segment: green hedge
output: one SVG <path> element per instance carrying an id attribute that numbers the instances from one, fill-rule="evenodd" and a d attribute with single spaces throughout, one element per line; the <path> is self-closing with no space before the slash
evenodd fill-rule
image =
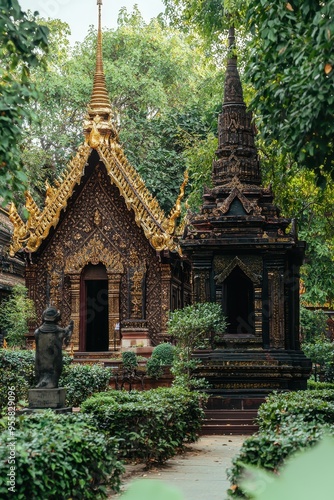
<path id="1" fill-rule="evenodd" d="M 148 359 L 147 364 L 147 375 L 153 378 L 159 378 L 164 374 L 163 366 L 170 366 L 173 364 L 175 347 L 169 343 L 162 343 L 155 347 L 152 353 L 151 358 Z"/>
<path id="2" fill-rule="evenodd" d="M 295 452 L 312 446 L 316 443 L 324 436 L 329 434 L 334 436 L 334 427 L 328 424 L 304 423 L 302 418 L 293 417 L 286 421 L 280 428 L 279 434 L 271 430 L 257 434 L 245 440 L 237 456 L 232 461 L 232 467 L 226 472 L 232 486 L 228 491 L 229 497 L 246 498 L 253 498 L 246 495 L 240 484 L 245 472 L 245 465 L 255 466 L 273 472 L 277 472 L 287 458 L 291 457 Z"/>
<path id="3" fill-rule="evenodd" d="M 95 499 L 106 498 L 107 485 L 119 492 L 120 482 L 120 476 L 124 469 L 122 465 L 118 460 L 118 439 L 111 437 L 107 438 L 103 433 L 97 431 L 94 427 L 91 419 L 86 415 L 71 414 L 67 415 L 57 415 L 50 411 L 46 411 L 39 414 L 21 416 L 16 419 L 15 442 L 15 494 L 10 492 L 16 500 L 24 500 L 28 498 L 58 500 L 73 498 Z M 8 445 L 14 440 L 5 429 L 1 434 L 0 441 L 0 466 L 2 473 L 0 477 L 0 498 L 9 498 L 7 470 L 9 472 L 12 464 Z M 0 426 L 4 429 L 7 424 L 7 419 L 2 420 Z"/>
<path id="4" fill-rule="evenodd" d="M 334 383 L 328 382 L 320 382 L 312 380 L 308 380 L 307 384 L 307 388 L 310 390 L 324 390 L 333 389 L 334 391 Z"/>
<path id="5" fill-rule="evenodd" d="M 297 451 L 313 445 L 326 434 L 334 435 L 334 390 L 318 389 L 319 390 L 302 391 L 286 393 L 272 393 L 258 410 L 259 433 L 245 440 L 239 453 L 232 461 L 232 468 L 227 472 L 232 486 L 228 495 L 245 498 L 252 498 L 245 494 L 240 486 L 246 465 L 256 466 L 275 472 L 279 469 L 287 458 Z"/>
<path id="6" fill-rule="evenodd" d="M 334 423 L 334 390 L 313 390 L 311 391 L 302 391 L 286 393 L 275 393 L 269 396 L 266 402 L 260 406 L 258 413 L 258 419 L 260 431 L 266 431 L 270 429 L 274 430 L 278 427 L 293 415 L 301 416 L 305 422 L 315 421 L 319 423 Z"/>
<path id="7" fill-rule="evenodd" d="M 120 443 L 120 456 L 124 458 L 139 459 L 149 465 L 156 462 L 162 463 L 172 456 L 182 447 L 184 442 L 193 442 L 198 438 L 198 434 L 201 427 L 204 412 L 201 406 L 202 397 L 199 393 L 191 392 L 177 388 L 160 388 L 153 390 L 138 392 L 112 391 L 95 395 L 82 404 L 81 410 L 85 413 L 90 413 L 99 429 L 112 436 L 123 439 Z"/>
<path id="8" fill-rule="evenodd" d="M 98 392 L 107 391 L 112 374 L 112 369 L 97 365 L 85 365 L 73 364 L 66 367 L 65 366 L 58 385 L 66 388 L 66 402 L 68 406 L 78 407 L 84 401 L 94 393 Z"/>
<path id="9" fill-rule="evenodd" d="M 34 367 L 35 359 L 35 351 L 31 350 L 20 350 L 0 349 L 0 414 L 4 412 L 7 404 L 8 392 L 8 387 L 15 387 L 15 393 L 16 401 L 28 401 L 28 389 L 35 386 L 35 371 Z M 63 354 L 63 371 L 58 384 L 67 388 L 66 399 L 67 406 L 79 406 L 86 399 L 96 392 L 105 391 L 108 387 L 112 372 L 110 368 L 104 368 L 98 365 L 82 365 L 72 364 L 72 358 L 65 351 Z"/>
<path id="10" fill-rule="evenodd" d="M 6 408 L 8 397 L 8 391 L 10 387 L 15 387 L 15 393 L 16 401 L 27 400 L 28 389 L 33 385 L 35 376 L 34 369 L 35 351 L 30 351 L 18 350 L 0 349 L 0 413 Z"/>

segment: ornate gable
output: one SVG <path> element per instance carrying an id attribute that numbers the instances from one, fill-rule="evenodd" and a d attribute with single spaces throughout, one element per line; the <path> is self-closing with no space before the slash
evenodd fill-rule
<path id="1" fill-rule="evenodd" d="M 156 251 L 169 250 L 181 253 L 175 234 L 177 220 L 181 213 L 181 203 L 188 178 L 186 172 L 184 182 L 181 187 L 180 194 L 169 217 L 162 211 L 157 200 L 149 193 L 143 180 L 134 168 L 128 163 L 118 139 L 118 134 L 114 124 L 112 108 L 106 87 L 102 56 L 101 6 L 103 1 L 99 0 L 98 4 L 99 10 L 98 36 L 96 58 L 96 67 L 92 94 L 84 124 L 85 142 L 79 148 L 75 157 L 69 164 L 59 181 L 54 186 L 46 185 L 45 207 L 41 211 L 28 191 L 26 195 L 26 206 L 29 216 L 26 223 L 22 220 L 13 203 L 10 208 L 9 214 L 14 227 L 14 231 L 11 249 L 11 255 L 24 248 L 27 252 L 36 252 L 49 234 L 52 227 L 56 228 L 60 219 L 61 212 L 65 211 L 69 200 L 72 196 L 76 187 L 82 182 L 86 166 L 89 162 L 92 152 L 96 150 L 100 159 L 105 166 L 111 183 L 117 186 L 120 194 L 124 199 L 128 210 L 133 210 L 136 224 L 141 227 L 147 239 Z"/>

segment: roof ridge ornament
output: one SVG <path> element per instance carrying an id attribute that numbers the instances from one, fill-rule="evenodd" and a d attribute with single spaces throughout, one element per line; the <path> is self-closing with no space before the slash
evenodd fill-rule
<path id="1" fill-rule="evenodd" d="M 110 139 L 118 139 L 118 134 L 113 121 L 113 112 L 111 102 L 107 90 L 103 63 L 102 46 L 102 0 L 97 0 L 98 10 L 98 28 L 96 54 L 96 65 L 92 92 L 87 115 L 84 122 L 84 129 L 86 141 L 92 148 L 96 149 L 100 143 L 110 144 Z"/>

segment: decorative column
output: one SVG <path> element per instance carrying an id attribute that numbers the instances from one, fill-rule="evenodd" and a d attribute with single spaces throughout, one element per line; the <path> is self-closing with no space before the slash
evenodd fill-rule
<path id="1" fill-rule="evenodd" d="M 211 280 L 212 260 L 212 256 L 204 256 L 204 258 L 196 258 L 194 255 L 193 268 L 193 284 L 194 288 L 193 292 L 194 298 L 194 302 L 211 302 L 212 297 L 211 288 Z"/>
<path id="2" fill-rule="evenodd" d="M 37 264 L 27 264 L 25 271 L 25 283 L 28 290 L 28 294 L 29 298 L 33 300 L 36 306 L 36 276 Z M 28 327 L 28 331 L 26 337 L 26 342 L 28 348 L 32 347 L 34 340 L 34 332 L 36 328 L 36 321 L 30 321 Z M 37 311 L 37 323 L 41 320 L 43 311 Z"/>
<path id="3" fill-rule="evenodd" d="M 79 351 L 80 349 L 79 335 L 80 329 L 80 274 L 76 273 L 77 274 L 70 274 L 71 290 L 71 319 L 73 320 L 74 324 L 73 332 L 71 342 L 73 346 L 73 351 Z"/>
<path id="4" fill-rule="evenodd" d="M 283 273 L 279 268 L 268 270 L 268 280 L 269 302 L 269 329 L 270 347 L 278 349 L 284 349 L 285 345 L 284 332 L 284 292 Z"/>
<path id="5" fill-rule="evenodd" d="M 121 274 L 119 273 L 108 272 L 108 312 L 109 346 L 109 350 L 114 350 L 120 346 L 120 337 L 121 333 L 120 328 L 120 296 Z"/>
<path id="6" fill-rule="evenodd" d="M 169 263 L 162 263 L 161 266 L 161 333 L 163 334 L 167 332 L 168 313 L 170 309 L 171 303 L 171 267 Z"/>

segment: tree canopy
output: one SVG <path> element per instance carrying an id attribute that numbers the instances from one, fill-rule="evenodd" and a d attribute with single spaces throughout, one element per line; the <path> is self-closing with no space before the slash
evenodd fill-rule
<path id="1" fill-rule="evenodd" d="M 209 131 L 217 129 L 215 110 L 219 111 L 222 96 L 223 74 L 204 53 L 198 41 L 194 38 L 190 41 L 175 29 L 166 27 L 157 20 L 145 24 L 137 8 L 132 13 L 122 10 L 117 29 L 104 30 L 103 37 L 104 66 L 108 90 L 127 157 L 141 174 L 151 192 L 157 196 L 163 208 L 168 211 L 174 203 L 188 163 L 186 152 L 206 138 Z M 34 74 L 36 85 L 42 95 L 32 105 L 40 120 L 27 129 L 26 137 L 22 144 L 23 157 L 30 170 L 31 187 L 43 191 L 45 179 L 51 180 L 62 170 L 82 139 L 82 122 L 89 102 L 95 67 L 96 31 L 92 28 L 83 43 L 79 44 L 71 51 L 65 42 L 66 28 L 60 21 L 47 22 L 50 29 L 50 53 L 47 73 L 38 69 Z"/>
<path id="2" fill-rule="evenodd" d="M 250 42 L 251 55 L 247 70 L 248 77 L 254 86 L 255 92 L 252 106 L 256 111 L 260 119 L 260 131 L 267 143 L 277 139 L 286 152 L 290 152 L 298 162 L 316 173 L 318 181 L 325 181 L 324 172 L 329 173 L 334 180 L 334 54 L 333 48 L 334 36 L 334 0 L 321 1 L 317 0 L 293 1 L 289 2 L 283 1 L 274 2 L 267 0 L 250 0 L 247 12 L 247 22 L 253 36 Z"/>
<path id="3" fill-rule="evenodd" d="M 47 47 L 47 41 L 48 29 L 44 26 L 37 24 L 34 17 L 30 18 L 26 13 L 22 12 L 17 0 L 0 0 L 0 76 L 1 80 L 0 89 L 0 184 L 1 196 L 5 202 L 9 200 L 10 192 L 22 189 L 22 184 L 26 183 L 27 178 L 22 169 L 22 165 L 19 144 L 24 124 L 33 119 L 33 111 L 27 106 L 31 98 L 36 97 L 36 90 L 30 78 L 31 69 L 41 64 Z"/>

